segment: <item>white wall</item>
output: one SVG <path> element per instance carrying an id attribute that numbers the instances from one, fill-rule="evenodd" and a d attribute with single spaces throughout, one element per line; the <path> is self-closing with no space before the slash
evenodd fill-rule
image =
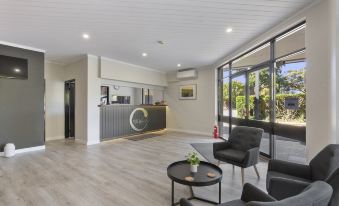
<path id="1" fill-rule="evenodd" d="M 198 79 L 194 80 L 184 81 L 176 81 L 175 73 L 168 73 L 168 80 L 169 80 L 167 89 L 165 91 L 165 99 L 168 105 L 167 114 L 167 128 L 170 130 L 176 130 L 195 133 L 199 134 L 212 135 L 213 127 L 216 123 L 216 76 L 216 69 L 212 67 L 207 67 L 199 69 L 198 74 Z M 197 100 L 179 100 L 179 85 L 185 85 L 187 84 L 197 84 Z"/>
<path id="2" fill-rule="evenodd" d="M 100 77 L 105 79 L 109 79 L 123 81 L 143 84 L 161 86 L 167 86 L 166 75 L 165 73 L 149 69 L 144 67 L 131 64 L 111 59 L 101 57 L 100 68 Z"/>
<path id="3" fill-rule="evenodd" d="M 336 142 L 335 113 L 335 104 L 336 94 L 334 81 L 336 80 L 330 77 L 335 76 L 335 66 L 333 63 L 335 62 L 333 52 L 332 45 L 336 45 L 333 41 L 332 7 L 331 6 L 334 0 L 324 0 L 309 10 L 306 15 L 307 24 L 306 33 L 306 54 L 307 66 L 306 79 L 307 99 L 306 97 L 307 126 L 306 133 L 307 131 L 306 142 L 309 159 L 316 155 L 320 150 L 328 144 Z"/>
<path id="4" fill-rule="evenodd" d="M 334 26 L 335 24 L 336 30 L 334 36 L 336 44 L 335 50 L 336 56 L 336 74 L 334 77 L 337 81 L 339 78 L 339 37 L 339 3 L 338 1 L 334 1 L 336 5 L 334 6 L 335 10 L 335 21 Z M 339 128 L 339 95 L 336 95 L 336 123 L 335 128 L 337 128 Z M 336 131 L 336 136 L 337 138 L 336 143 L 339 144 L 339 134 L 338 129 Z M 336 90 L 336 92 L 339 91 L 339 82 L 338 84 L 335 80 Z"/>
<path id="5" fill-rule="evenodd" d="M 86 87 L 87 93 L 86 98 L 86 121 L 87 119 L 86 126 L 86 133 L 87 145 L 96 144 L 100 142 L 100 108 L 97 106 L 100 105 L 101 90 L 100 89 L 101 85 L 101 81 L 99 77 L 99 58 L 91 55 L 87 55 L 86 82 Z"/>
<path id="6" fill-rule="evenodd" d="M 83 59 L 69 65 L 65 66 L 64 73 L 64 81 L 75 79 L 75 139 L 87 145 L 87 119 L 86 121 L 87 115 L 87 79 L 86 81 L 87 73 L 87 56 L 84 56 Z"/>
<path id="7" fill-rule="evenodd" d="M 45 98 L 45 121 L 46 137 L 46 141 L 58 139 L 64 139 L 64 76 L 63 78 L 64 72 L 64 67 L 61 65 L 48 62 L 45 62 L 45 79 L 46 83 Z"/>

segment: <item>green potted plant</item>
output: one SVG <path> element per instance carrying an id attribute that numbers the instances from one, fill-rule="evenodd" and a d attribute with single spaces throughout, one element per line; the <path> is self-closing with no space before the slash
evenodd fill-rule
<path id="1" fill-rule="evenodd" d="M 198 168 L 198 166 L 200 162 L 200 160 L 197 153 L 195 152 L 189 152 L 187 156 L 186 154 L 187 162 L 190 163 L 191 167 L 190 168 L 191 172 L 196 173 Z"/>

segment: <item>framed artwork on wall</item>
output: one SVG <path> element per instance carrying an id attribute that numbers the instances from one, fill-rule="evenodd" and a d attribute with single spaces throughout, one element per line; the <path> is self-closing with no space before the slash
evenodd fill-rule
<path id="1" fill-rule="evenodd" d="M 197 86 L 196 84 L 192 84 L 190 85 L 183 85 L 179 86 L 179 99 L 182 100 L 193 100 L 197 99 Z"/>

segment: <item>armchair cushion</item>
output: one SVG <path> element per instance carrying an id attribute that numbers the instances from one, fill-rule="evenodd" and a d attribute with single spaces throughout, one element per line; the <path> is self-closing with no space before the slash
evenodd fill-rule
<path id="1" fill-rule="evenodd" d="M 229 142 L 232 148 L 236 150 L 246 151 L 252 148 L 259 147 L 260 145 L 261 140 L 263 132 L 263 130 L 259 128 L 240 126 L 236 126 L 232 131 L 230 135 Z"/>
<path id="2" fill-rule="evenodd" d="M 276 199 L 267 194 L 261 190 L 252 185 L 248 183 L 246 183 L 243 188 L 242 194 L 240 199 L 246 202 L 256 201 L 263 202 L 272 202 L 276 201 Z"/>
<path id="3" fill-rule="evenodd" d="M 244 161 L 246 154 L 247 153 L 239 150 L 231 149 L 224 149 L 226 150 L 221 150 L 216 152 L 215 157 L 222 160 L 223 159 L 232 161 L 241 163 L 242 162 Z"/>
<path id="4" fill-rule="evenodd" d="M 280 160 L 270 160 L 268 166 L 268 171 L 272 171 L 282 173 L 289 175 L 294 176 L 305 179 L 307 179 L 311 180 L 311 170 L 310 166 L 289 162 L 284 161 Z"/>
<path id="5" fill-rule="evenodd" d="M 308 183 L 312 182 L 311 177 L 311 170 L 309 166 L 300 164 L 294 163 L 278 160 L 270 160 L 268 165 L 268 169 L 266 181 L 266 188 L 269 192 L 270 184 L 270 182 L 272 178 L 282 178 L 305 182 Z"/>
<path id="6" fill-rule="evenodd" d="M 244 163 L 243 167 L 246 168 L 257 164 L 259 159 L 259 156 L 260 152 L 259 147 L 255 147 L 257 148 L 253 148 L 247 151 L 244 159 Z"/>
<path id="7" fill-rule="evenodd" d="M 308 184 L 310 184 L 312 182 L 311 180 L 298 177 L 290 175 L 283 173 L 273 171 L 269 171 L 267 174 L 266 185 L 267 191 L 271 191 L 269 190 L 272 189 L 271 185 L 271 181 L 274 179 L 278 178 L 283 179 L 288 179 L 294 181 L 302 182 Z M 281 190 L 285 188 L 280 188 Z"/>
<path id="8" fill-rule="evenodd" d="M 327 206 L 330 200 L 332 193 L 332 187 L 325 182 L 321 181 L 316 181 L 308 186 L 299 194 L 295 196 L 291 197 L 285 199 L 280 201 L 283 204 L 277 204 L 277 206 L 284 206 L 282 205 L 291 206 Z"/>
<path id="9" fill-rule="evenodd" d="M 327 178 L 326 182 L 332 186 L 333 190 L 333 194 L 329 205 L 332 206 L 336 206 L 339 201 L 339 167 L 336 171 L 331 174 L 329 178 Z"/>
<path id="10" fill-rule="evenodd" d="M 235 200 L 219 205 L 220 206 L 328 206 L 332 193 L 332 189 L 330 185 L 325 182 L 321 181 L 317 181 L 312 183 L 302 190 L 300 194 L 278 201 L 273 198 L 260 190 L 249 184 L 245 184 L 242 195 L 241 200 Z M 183 198 L 180 202 L 180 206 L 194 206 Z"/>
<path id="11" fill-rule="evenodd" d="M 304 189 L 308 187 L 311 183 L 309 183 L 301 181 L 288 179 L 282 178 L 272 178 L 270 181 L 269 189 L 268 190 L 270 195 L 277 199 L 277 200 L 281 200 L 290 197 L 295 196 L 301 193 Z"/>
<path id="12" fill-rule="evenodd" d="M 331 144 L 327 146 L 322 150 L 310 161 L 310 165 L 312 173 L 312 180 L 314 181 L 319 180 L 326 181 L 326 177 L 327 179 L 338 167 L 339 169 L 339 145 L 335 144 Z"/>
<path id="13" fill-rule="evenodd" d="M 230 143 L 226 141 L 224 142 L 219 142 L 213 143 L 213 152 L 215 156 L 216 152 L 222 150 L 230 148 Z"/>

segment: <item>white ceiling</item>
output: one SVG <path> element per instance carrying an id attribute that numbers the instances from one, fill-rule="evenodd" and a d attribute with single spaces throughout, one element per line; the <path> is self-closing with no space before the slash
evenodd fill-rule
<path id="1" fill-rule="evenodd" d="M 314 1 L 315 0 L 0 0 L 0 40 L 38 48 L 46 50 L 46 56 L 48 60 L 64 64 L 70 63 L 83 54 L 87 53 L 111 58 L 159 70 L 166 71 L 176 70 L 176 64 L 181 63 L 183 67 L 197 67 L 211 64 L 251 39 L 264 32 L 269 28 Z M 82 39 L 82 32 L 90 33 L 91 39 L 87 40 Z M 226 34 L 225 29 L 232 26 L 234 32 Z M 165 41 L 165 46 L 155 43 L 159 40 Z M 147 52 L 148 56 L 144 59 L 140 53 Z"/>

